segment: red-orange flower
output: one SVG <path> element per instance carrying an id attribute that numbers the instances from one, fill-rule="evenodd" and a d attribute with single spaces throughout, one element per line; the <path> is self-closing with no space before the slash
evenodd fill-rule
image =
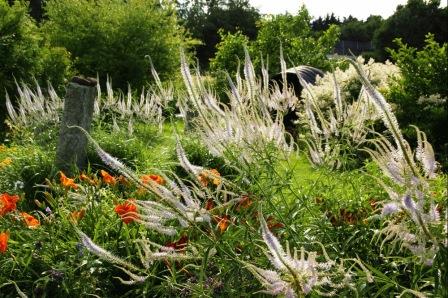
<path id="1" fill-rule="evenodd" d="M 215 169 L 210 169 L 212 170 L 203 170 L 197 177 L 200 183 L 203 187 L 207 187 L 210 181 L 211 182 L 217 186 L 221 184 L 222 180 L 220 177 L 221 176 L 219 172 Z"/>
<path id="2" fill-rule="evenodd" d="M 136 219 L 138 219 L 137 208 L 133 200 L 134 199 L 127 199 L 123 204 L 119 204 L 115 206 L 115 212 L 121 217 L 122 221 L 126 224 L 128 224 L 132 222 Z"/>
<path id="3" fill-rule="evenodd" d="M 7 193 L 2 193 L 4 194 L 0 194 L 0 216 L 4 216 L 7 213 L 12 211 L 16 209 L 16 204 L 19 199 L 19 196 L 17 195 L 10 195 Z"/>
<path id="4" fill-rule="evenodd" d="M 180 239 L 174 242 L 167 242 L 169 243 L 165 244 L 165 247 L 169 247 L 174 249 L 175 250 L 184 250 L 186 247 L 188 243 L 188 239 L 189 240 L 187 235 L 182 235 Z"/>
<path id="5" fill-rule="evenodd" d="M 269 216 L 266 221 L 267 221 L 267 225 L 270 230 L 279 228 L 283 228 L 284 226 L 284 224 L 280 222 L 279 222 L 274 218 L 271 216 Z"/>
<path id="6" fill-rule="evenodd" d="M 205 204 L 205 208 L 206 210 L 210 210 L 214 208 L 214 204 L 215 205 L 213 200 L 212 199 L 208 199 Z"/>
<path id="7" fill-rule="evenodd" d="M 223 232 L 228 228 L 228 227 L 230 223 L 230 217 L 227 215 L 225 215 L 221 217 L 216 218 L 220 221 L 218 223 L 218 227 L 222 233 Z"/>
<path id="8" fill-rule="evenodd" d="M 245 209 L 249 208 L 253 203 L 253 201 L 248 197 L 250 196 L 243 195 L 241 199 L 238 203 L 236 209 L 238 212 L 241 208 Z"/>
<path id="9" fill-rule="evenodd" d="M 7 244 L 9 237 L 9 233 L 5 232 L 1 232 L 3 233 L 0 233 L 0 253 L 5 253 L 7 249 Z"/>
<path id="10" fill-rule="evenodd" d="M 60 183 L 66 188 L 70 188 L 77 189 L 78 187 L 78 185 L 73 181 L 75 180 L 71 178 L 67 178 L 65 174 L 61 171 L 59 172 L 60 176 Z"/>
<path id="11" fill-rule="evenodd" d="M 90 178 L 89 176 L 83 173 L 81 173 L 79 177 L 80 180 L 83 181 L 84 181 L 90 184 L 90 185 L 94 185 L 94 186 L 98 184 L 96 180 L 95 182 L 95 179 Z"/>
<path id="12" fill-rule="evenodd" d="M 77 223 L 80 220 L 84 217 L 85 213 L 85 209 L 83 208 L 78 211 L 75 211 L 71 212 L 70 216 L 73 221 Z"/>
<path id="13" fill-rule="evenodd" d="M 149 174 L 151 175 L 145 175 L 141 176 L 141 181 L 143 184 L 147 184 L 151 180 L 155 182 L 160 185 L 165 185 L 166 183 L 166 182 L 161 176 L 153 174 Z"/>
<path id="14" fill-rule="evenodd" d="M 116 184 L 116 180 L 115 177 L 114 177 L 107 172 L 108 171 L 101 170 L 100 172 L 104 182 L 107 184 L 111 185 L 115 185 Z"/>
<path id="15" fill-rule="evenodd" d="M 118 183 L 122 185 L 127 187 L 128 185 L 129 187 L 130 183 L 126 178 L 125 176 L 121 175 L 119 176 L 118 176 L 116 180 L 117 180 Z"/>
<path id="16" fill-rule="evenodd" d="M 20 213 L 24 220 L 28 228 L 33 229 L 34 229 L 40 226 L 40 223 L 38 219 L 37 219 L 33 216 L 25 212 L 22 212 Z"/>

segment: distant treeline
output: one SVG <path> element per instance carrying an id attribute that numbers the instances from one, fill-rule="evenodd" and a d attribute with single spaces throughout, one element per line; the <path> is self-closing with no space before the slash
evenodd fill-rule
<path id="1" fill-rule="evenodd" d="M 371 15 L 365 20 L 359 20 L 353 16 L 349 16 L 341 20 L 332 14 L 312 20 L 311 25 L 313 30 L 317 34 L 326 30 L 332 25 L 338 25 L 341 31 L 340 40 L 354 42 L 351 48 L 345 48 L 344 53 L 349 49 L 356 54 L 360 54 L 359 47 L 365 48 L 366 43 L 370 43 L 371 47 L 367 55 L 382 61 L 391 57 L 385 48 L 394 48 L 394 38 L 401 38 L 404 43 L 417 48 L 423 47 L 426 34 L 430 32 L 434 34 L 436 41 L 442 43 L 448 41 L 448 7 L 440 8 L 440 0 L 409 0 L 406 5 L 398 5 L 394 14 L 385 20 L 381 16 Z M 256 38 L 262 15 L 245 0 L 186 0 L 178 4 L 179 15 L 182 23 L 189 31 L 193 37 L 200 40 L 202 44 L 196 47 L 197 57 L 202 66 L 207 66 L 210 58 L 214 56 L 219 37 L 218 30 L 223 29 L 228 32 L 233 33 L 240 31 L 251 40 Z"/>

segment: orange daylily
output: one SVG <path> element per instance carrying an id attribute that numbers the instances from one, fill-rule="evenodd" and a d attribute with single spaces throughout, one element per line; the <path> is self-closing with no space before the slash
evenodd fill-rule
<path id="1" fill-rule="evenodd" d="M 111 185 L 115 185 L 116 183 L 116 179 L 106 171 L 102 170 L 101 169 L 100 173 L 102 177 L 104 182 L 107 184 Z"/>
<path id="2" fill-rule="evenodd" d="M 117 204 L 115 207 L 115 211 L 120 217 L 125 224 L 128 224 L 132 222 L 136 219 L 138 219 L 137 208 L 135 204 L 133 199 L 128 199 L 122 204 Z"/>
<path id="3" fill-rule="evenodd" d="M 0 253 L 5 253 L 7 249 L 7 244 L 9 237 L 9 233 L 7 232 L 3 232 L 1 233 L 0 234 Z"/>
<path id="4" fill-rule="evenodd" d="M 205 204 L 205 208 L 206 210 L 210 210 L 214 208 L 214 204 L 215 205 L 213 200 L 212 199 L 208 199 Z"/>
<path id="5" fill-rule="evenodd" d="M 209 182 L 211 182 L 215 185 L 217 186 L 221 184 L 222 180 L 220 177 L 221 176 L 219 172 L 215 169 L 210 169 L 212 170 L 203 170 L 197 177 L 200 183 L 203 187 L 207 187 Z"/>
<path id="6" fill-rule="evenodd" d="M 116 180 L 117 180 L 117 182 L 124 186 L 129 186 L 130 184 L 130 183 L 125 176 L 121 175 L 119 176 L 118 176 Z"/>
<path id="7" fill-rule="evenodd" d="M 4 216 L 7 213 L 12 211 L 16 209 L 16 204 L 19 199 L 19 196 L 17 195 L 10 195 L 7 193 L 2 193 L 4 194 L 0 194 L 0 216 Z"/>
<path id="8" fill-rule="evenodd" d="M 217 220 L 219 220 L 218 224 L 218 228 L 219 228 L 221 232 L 224 232 L 228 227 L 230 223 L 230 217 L 227 215 L 225 215 L 221 217 L 217 217 Z"/>
<path id="9" fill-rule="evenodd" d="M 378 202 L 373 198 L 372 197 L 369 201 L 370 207 L 371 205 L 372 210 L 376 210 L 378 207 Z"/>
<path id="10" fill-rule="evenodd" d="M 151 175 L 145 175 L 141 176 L 141 182 L 144 184 L 150 183 L 148 182 L 151 181 L 151 180 L 155 182 L 160 185 L 165 185 L 166 183 L 165 178 L 164 180 L 161 176 L 153 174 L 149 174 Z"/>
<path id="11" fill-rule="evenodd" d="M 140 178 L 142 184 L 149 184 L 150 181 L 152 181 L 160 185 L 165 185 L 166 183 L 165 178 L 164 180 L 161 176 L 153 174 L 148 174 L 150 175 L 142 175 Z M 146 191 L 146 189 L 142 187 L 141 186 L 138 190 L 138 194 L 141 195 L 145 193 Z"/>
<path id="12" fill-rule="evenodd" d="M 270 216 L 266 219 L 267 225 L 270 230 L 279 228 L 283 228 L 284 226 L 284 224 L 280 222 L 277 221 L 274 217 Z"/>
<path id="13" fill-rule="evenodd" d="M 180 239 L 174 242 L 167 242 L 169 243 L 165 244 L 165 247 L 169 247 L 174 249 L 175 250 L 185 250 L 186 246 L 187 246 L 188 242 L 189 239 L 187 235 L 182 235 Z"/>
<path id="14" fill-rule="evenodd" d="M 236 209 L 238 212 L 241 208 L 245 209 L 249 208 L 253 203 L 249 196 L 243 195 L 241 199 L 238 203 Z"/>
<path id="15" fill-rule="evenodd" d="M 67 178 L 65 174 L 61 171 L 59 171 L 60 177 L 60 183 L 66 188 L 70 188 L 77 189 L 78 187 L 79 186 L 75 183 L 73 178 Z"/>
<path id="16" fill-rule="evenodd" d="M 81 173 L 79 177 L 80 180 L 89 183 L 89 184 L 94 186 L 98 184 L 96 180 L 95 182 L 95 179 L 90 178 L 89 176 L 83 173 Z"/>
<path id="17" fill-rule="evenodd" d="M 85 209 L 83 208 L 78 211 L 75 211 L 71 212 L 70 216 L 72 220 L 76 223 L 84 217 L 85 213 Z"/>
<path id="18" fill-rule="evenodd" d="M 28 228 L 33 229 L 34 229 L 40 226 L 40 223 L 38 219 L 37 219 L 33 216 L 25 212 L 22 212 L 20 213 L 24 220 Z"/>

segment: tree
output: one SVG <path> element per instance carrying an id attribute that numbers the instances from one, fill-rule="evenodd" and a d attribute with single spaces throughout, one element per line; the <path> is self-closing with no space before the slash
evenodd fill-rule
<path id="1" fill-rule="evenodd" d="M 447 56 L 448 43 L 439 44 L 435 40 L 433 34 L 428 34 L 425 40 L 425 44 L 423 48 L 419 50 L 406 44 L 399 38 L 394 41 L 398 47 L 398 50 L 389 50 L 390 55 L 400 68 L 401 74 L 399 78 L 395 79 L 390 90 L 389 98 L 396 106 L 396 112 L 399 122 L 403 127 L 405 133 L 415 138 L 415 130 L 409 127 L 410 124 L 416 125 L 429 136 L 427 137 L 433 145 L 440 162 L 444 164 L 445 168 L 448 168 L 448 136 L 445 131 L 448 126 L 448 54 Z"/>
<path id="2" fill-rule="evenodd" d="M 42 0 L 30 0 L 29 6 L 30 10 L 30 15 L 38 22 L 40 22 L 42 19 L 43 13 L 42 4 L 43 6 Z"/>
<path id="3" fill-rule="evenodd" d="M 381 16 L 370 15 L 365 22 L 356 18 L 350 16 L 344 20 L 340 26 L 341 30 L 341 39 L 346 40 L 364 42 L 368 42 L 373 40 L 374 32 L 381 27 L 383 20 Z"/>
<path id="4" fill-rule="evenodd" d="M 335 13 L 331 13 L 331 15 L 327 14 L 324 18 L 320 17 L 315 20 L 311 23 L 312 30 L 318 32 L 327 30 L 332 25 L 340 25 L 341 21 L 333 14 Z"/>
<path id="5" fill-rule="evenodd" d="M 311 26 L 311 18 L 306 8 L 302 6 L 297 15 L 292 15 L 288 14 L 271 16 L 260 21 L 258 36 L 253 46 L 252 52 L 269 58 L 269 69 L 272 74 L 280 71 L 280 45 L 282 45 L 284 57 L 287 63 L 291 62 L 295 65 L 308 65 L 323 69 L 329 69 L 330 64 L 326 56 L 331 53 L 339 37 L 339 28 L 335 25 L 331 25 L 328 29 L 317 36 L 314 36 Z M 259 64 L 260 57 L 258 55 L 254 57 L 255 62 Z"/>
<path id="6" fill-rule="evenodd" d="M 16 87 L 15 82 L 34 83 L 34 79 L 41 84 L 46 85 L 47 79 L 56 87 L 63 82 L 63 80 L 70 71 L 70 59 L 69 54 L 64 48 L 51 46 L 35 23 L 27 13 L 27 8 L 24 3 L 17 1 L 11 6 L 5 0 L 0 0 L 0 70 L 0 131 L 5 132 L 3 124 L 6 116 L 5 97 L 5 91 L 8 92 L 13 102 L 16 94 Z"/>
<path id="7" fill-rule="evenodd" d="M 183 28 L 178 25 L 175 7 L 167 1 L 149 0 L 130 0 L 126 1 L 108 0 L 48 0 L 46 4 L 47 18 L 42 25 L 52 44 L 64 47 L 73 55 L 75 69 L 81 74 L 94 77 L 98 74 L 101 82 L 105 82 L 108 74 L 112 79 L 114 87 L 126 89 L 128 84 L 136 88 L 142 87 L 147 81 L 150 75 L 149 69 L 150 65 L 149 60 L 144 56 L 150 56 L 162 79 L 169 77 L 178 71 L 180 47 L 188 48 L 188 41 L 185 37 Z"/>
<path id="8" fill-rule="evenodd" d="M 42 18 L 43 12 L 42 8 L 43 4 L 43 0 L 29 0 L 29 12 L 32 17 L 38 22 L 40 22 Z M 17 1 L 15 0 L 7 0 L 8 4 L 11 6 Z"/>
<path id="9" fill-rule="evenodd" d="M 428 32 L 434 33 L 436 42 L 443 42 L 448 40 L 448 8 L 439 8 L 440 4 L 440 0 L 409 0 L 405 6 L 399 5 L 394 14 L 385 21 L 375 34 L 374 41 L 374 45 L 382 59 L 390 58 L 385 48 L 393 48 L 395 45 L 393 41 L 396 38 L 401 38 L 404 42 L 410 46 L 420 48 L 424 46 L 425 42 L 425 37 Z"/>
<path id="10" fill-rule="evenodd" d="M 182 24 L 187 28 L 193 37 L 201 41 L 201 44 L 196 47 L 196 54 L 201 66 L 208 69 L 209 60 L 215 55 L 216 47 L 219 41 L 219 30 L 226 32 L 235 33 L 240 31 L 250 39 L 254 39 L 257 34 L 257 29 L 256 24 L 260 17 L 258 11 L 250 5 L 248 0 L 188 0 L 179 5 L 179 14 L 182 20 Z"/>
<path id="11" fill-rule="evenodd" d="M 233 34 L 228 32 L 226 33 L 222 30 L 219 32 L 221 41 L 216 46 L 217 51 L 215 57 L 211 58 L 210 69 L 213 71 L 218 71 L 225 70 L 230 73 L 234 73 L 238 68 L 238 64 L 243 65 L 244 63 L 244 47 L 248 48 L 249 42 L 248 37 L 243 34 L 239 31 Z"/>

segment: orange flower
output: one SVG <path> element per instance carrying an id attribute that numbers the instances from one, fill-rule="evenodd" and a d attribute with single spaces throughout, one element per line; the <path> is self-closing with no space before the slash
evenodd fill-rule
<path id="1" fill-rule="evenodd" d="M 74 179 L 68 178 L 65 175 L 61 170 L 60 173 L 60 183 L 66 188 L 70 188 L 77 189 L 78 187 L 78 186 L 74 181 Z"/>
<path id="2" fill-rule="evenodd" d="M 212 179 L 212 183 L 217 186 L 221 184 L 222 180 L 220 177 L 221 176 L 219 172 L 216 169 L 212 169 L 209 171 L 211 175 L 210 175 Z"/>
<path id="3" fill-rule="evenodd" d="M 212 199 L 208 199 L 205 204 L 205 208 L 206 210 L 210 210 L 214 208 L 214 201 Z"/>
<path id="4" fill-rule="evenodd" d="M 180 239 L 174 242 L 167 242 L 169 243 L 165 244 L 165 247 L 169 247 L 174 249 L 175 250 L 185 250 L 186 247 L 188 243 L 188 239 L 189 240 L 187 235 L 182 235 Z"/>
<path id="5" fill-rule="evenodd" d="M 121 217 L 122 221 L 126 224 L 128 224 L 132 222 L 136 219 L 138 219 L 137 208 L 135 204 L 133 199 L 127 199 L 123 204 L 119 204 L 115 206 L 115 212 Z"/>
<path id="6" fill-rule="evenodd" d="M 151 180 L 155 182 L 160 185 L 165 185 L 166 183 L 166 182 L 161 176 L 153 174 L 149 174 L 151 175 L 145 175 L 141 176 L 141 181 L 143 184 L 147 184 Z"/>
<path id="7" fill-rule="evenodd" d="M 3 232 L 1 233 L 0 234 L 0 253 L 5 253 L 7 249 L 7 244 L 9 237 L 9 233 L 7 232 Z"/>
<path id="8" fill-rule="evenodd" d="M 204 187 L 208 186 L 208 183 L 211 182 L 215 185 L 217 186 L 221 184 L 222 181 L 220 173 L 215 169 L 210 169 L 212 170 L 203 170 L 197 177 L 197 178 L 202 186 Z"/>
<path id="9" fill-rule="evenodd" d="M 378 202 L 373 198 L 372 197 L 369 201 L 370 207 L 371 205 L 372 210 L 376 210 L 378 206 Z"/>
<path id="10" fill-rule="evenodd" d="M 202 186 L 205 187 L 209 186 L 208 185 L 208 180 L 206 175 L 205 172 L 201 172 L 197 177 L 197 178 Z"/>
<path id="11" fill-rule="evenodd" d="M 98 184 L 95 180 L 91 178 L 87 175 L 83 173 L 81 173 L 79 177 L 80 180 L 89 183 L 89 184 L 94 186 Z"/>
<path id="12" fill-rule="evenodd" d="M 33 229 L 34 229 L 40 226 L 40 222 L 33 216 L 25 212 L 22 212 L 20 213 L 24 220 L 28 228 Z"/>
<path id="13" fill-rule="evenodd" d="M 283 228 L 284 226 L 284 224 L 280 222 L 279 222 L 274 218 L 271 216 L 269 216 L 266 221 L 267 221 L 267 225 L 270 230 L 279 228 Z"/>
<path id="14" fill-rule="evenodd" d="M 71 212 L 70 216 L 73 221 L 77 223 L 80 220 L 84 217 L 85 213 L 85 209 L 84 208 L 80 209 L 82 210 L 76 211 Z"/>
<path id="15" fill-rule="evenodd" d="M 250 196 L 243 195 L 240 201 L 239 201 L 237 206 L 236 209 L 238 211 L 242 208 L 246 209 L 250 207 L 253 203 L 253 201 L 248 197 Z"/>
<path id="16" fill-rule="evenodd" d="M 100 172 L 104 182 L 107 184 L 111 185 L 115 185 L 116 183 L 116 179 L 106 171 L 102 170 Z"/>
<path id="17" fill-rule="evenodd" d="M 216 218 L 220 221 L 218 223 L 218 227 L 222 233 L 223 232 L 226 230 L 230 223 L 230 217 L 227 215 L 225 215 L 221 217 Z"/>
<path id="18" fill-rule="evenodd" d="M 119 177 L 118 175 L 117 182 L 125 186 L 129 186 L 130 184 L 130 182 L 122 175 L 120 175 Z"/>
<path id="19" fill-rule="evenodd" d="M 16 209 L 16 204 L 19 199 L 19 196 L 17 195 L 9 195 L 8 193 L 4 193 L 0 195 L 0 216 L 4 216 L 7 213 L 12 211 Z"/>

